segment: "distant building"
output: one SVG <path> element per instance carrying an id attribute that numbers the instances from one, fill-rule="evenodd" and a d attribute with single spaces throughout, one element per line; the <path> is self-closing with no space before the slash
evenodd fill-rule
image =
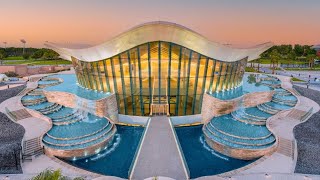
<path id="1" fill-rule="evenodd" d="M 320 44 L 317 45 L 315 45 L 311 47 L 317 51 L 317 56 L 320 57 Z"/>

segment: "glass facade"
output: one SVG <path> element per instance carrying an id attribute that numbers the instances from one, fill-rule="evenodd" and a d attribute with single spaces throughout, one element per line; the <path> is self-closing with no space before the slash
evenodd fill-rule
<path id="1" fill-rule="evenodd" d="M 167 104 L 171 116 L 179 116 L 197 114 L 201 113 L 202 98 L 204 93 L 209 92 L 218 92 L 228 90 L 237 86 L 241 83 L 247 58 L 234 62 L 225 62 L 207 57 L 189 49 L 173 43 L 159 41 L 143 44 L 128 50 L 110 58 L 94 62 L 88 62 L 82 61 L 72 58 L 73 63 L 79 84 L 84 87 L 99 91 L 116 93 L 118 108 L 120 114 L 135 115 L 142 116 L 150 114 L 152 104 Z"/>

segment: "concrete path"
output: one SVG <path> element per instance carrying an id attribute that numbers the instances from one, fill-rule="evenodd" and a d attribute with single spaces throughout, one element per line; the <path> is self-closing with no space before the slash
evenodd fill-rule
<path id="1" fill-rule="evenodd" d="M 293 128 L 298 124 L 302 123 L 298 117 L 291 117 L 290 114 L 293 110 L 294 111 L 308 112 L 312 107 L 313 109 L 312 113 L 308 116 L 306 120 L 314 113 L 320 110 L 320 106 L 312 100 L 302 96 L 296 96 L 298 99 L 296 106 L 291 109 L 282 111 L 273 116 L 268 119 L 267 124 L 268 128 L 279 138 L 279 147 L 276 152 L 270 155 L 267 155 L 262 158 L 252 163 L 247 166 L 231 171 L 219 175 L 217 176 L 224 177 L 235 177 L 235 179 L 249 179 L 253 178 L 260 179 L 260 176 L 264 176 L 265 173 L 272 174 L 285 174 L 283 175 L 293 174 L 295 169 L 297 157 L 297 148 L 295 140 L 293 133 Z M 290 81 L 290 77 L 282 76 L 277 76 L 281 81 L 281 87 L 288 90 L 292 93 L 292 85 Z M 291 175 L 287 177 L 291 180 Z M 282 175 L 277 179 L 281 179 Z M 198 178 L 202 180 L 206 178 Z"/>
<path id="2" fill-rule="evenodd" d="M 164 116 L 159 116 L 157 117 L 153 117 L 150 119 L 150 123 L 146 131 L 146 133 L 139 152 L 135 161 L 132 172 L 132 179 L 136 179 L 139 180 L 151 177 L 160 176 L 168 177 L 181 180 L 188 179 L 183 161 L 179 152 L 179 150 L 175 140 L 175 136 L 173 133 L 168 117 Z"/>

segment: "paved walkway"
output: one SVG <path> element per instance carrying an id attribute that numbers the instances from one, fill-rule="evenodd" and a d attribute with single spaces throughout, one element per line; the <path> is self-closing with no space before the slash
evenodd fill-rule
<path id="1" fill-rule="evenodd" d="M 234 179 L 245 179 L 252 176 L 252 177 L 258 179 L 259 175 L 263 176 L 265 173 L 272 174 L 278 173 L 287 175 L 294 173 L 297 157 L 297 153 L 296 142 L 293 133 L 293 128 L 297 125 L 301 123 L 299 116 L 295 117 L 291 117 L 290 114 L 293 111 L 307 112 L 313 107 L 312 114 L 316 112 L 320 109 L 319 105 L 311 99 L 301 96 L 297 96 L 298 102 L 294 108 L 292 109 L 282 111 L 273 116 L 268 119 L 267 125 L 270 129 L 279 139 L 279 147 L 277 151 L 273 154 L 264 156 L 264 158 L 261 162 L 253 163 L 249 165 L 239 169 L 218 175 L 222 177 L 227 177 L 231 176 L 233 177 L 238 176 Z M 290 77 L 281 76 L 277 76 L 282 82 L 281 86 L 286 89 L 292 91 L 292 85 L 290 82 Z"/>
<path id="2" fill-rule="evenodd" d="M 178 147 L 175 141 L 175 136 L 173 133 L 172 128 L 169 122 L 169 118 L 165 116 L 160 116 L 156 117 L 152 117 L 150 120 L 150 123 L 146 131 L 146 133 L 132 171 L 132 179 L 136 179 L 141 180 L 150 177 L 161 176 L 173 178 L 179 180 L 187 179 L 187 177 L 183 162 L 180 155 Z"/>

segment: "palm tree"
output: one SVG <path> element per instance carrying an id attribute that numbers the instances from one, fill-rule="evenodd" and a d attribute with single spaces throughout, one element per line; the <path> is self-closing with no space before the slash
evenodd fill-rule
<path id="1" fill-rule="evenodd" d="M 274 74 L 275 70 L 275 64 L 278 64 L 280 57 L 280 56 L 279 52 L 275 49 L 271 51 L 273 52 L 270 53 L 270 57 L 272 66 L 272 74 Z"/>
<path id="2" fill-rule="evenodd" d="M 257 71 L 260 72 L 259 69 L 260 71 L 260 63 L 261 59 L 260 58 L 256 60 L 258 64 Z"/>
<path id="3" fill-rule="evenodd" d="M 314 67 L 314 60 L 315 58 L 316 60 L 317 56 L 313 54 L 309 54 L 307 57 L 307 58 L 309 62 L 309 67 L 312 68 Z"/>
<path id="4" fill-rule="evenodd" d="M 287 58 L 289 62 L 289 65 L 291 61 L 295 62 L 296 58 L 296 53 L 293 51 L 291 51 L 287 57 Z"/>
<path id="5" fill-rule="evenodd" d="M 71 180 L 73 179 L 66 176 L 63 176 L 60 169 L 56 170 L 53 170 L 47 169 L 45 170 L 36 176 L 31 179 L 34 180 Z M 83 180 L 83 178 L 79 177 L 75 178 L 72 180 Z"/>

